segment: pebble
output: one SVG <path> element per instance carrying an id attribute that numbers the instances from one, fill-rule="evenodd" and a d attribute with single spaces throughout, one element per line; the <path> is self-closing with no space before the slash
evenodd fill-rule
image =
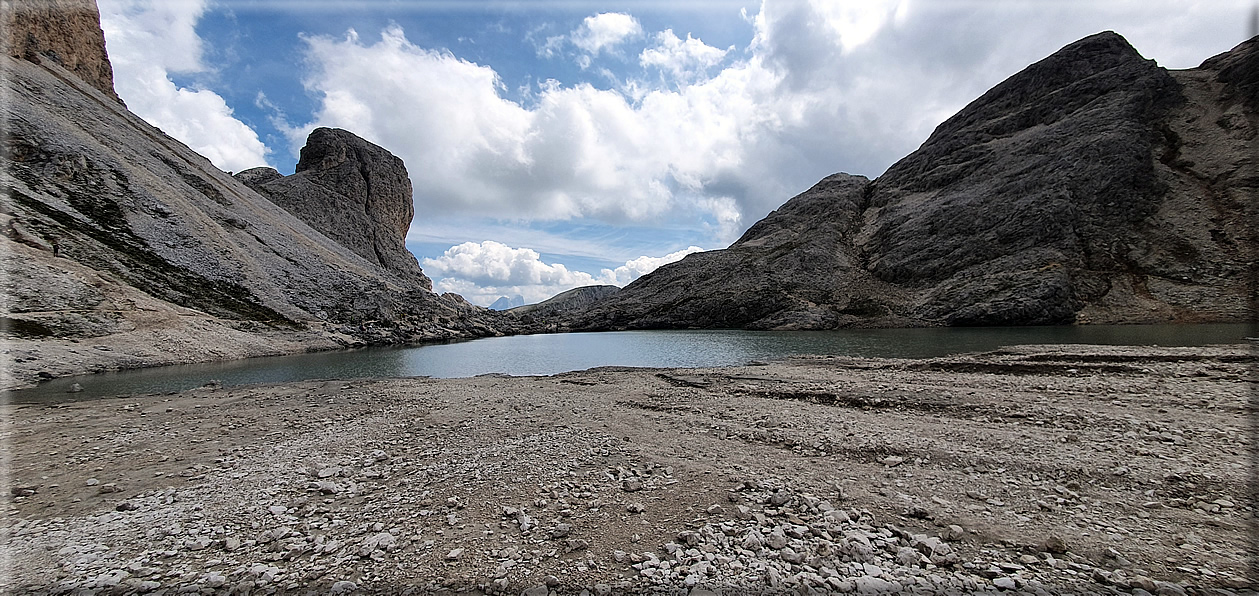
<path id="1" fill-rule="evenodd" d="M 253 504 L 271 502 L 268 515 L 213 519 L 181 498 L 183 489 L 156 490 L 128 499 L 133 516 L 104 511 L 104 525 L 144 526 L 153 545 L 127 567 L 115 545 L 57 544 L 67 582 L 82 582 L 64 593 L 90 593 L 84 582 L 99 578 L 133 594 L 161 590 L 165 595 L 216 588 L 221 593 L 293 593 L 311 577 L 321 578 L 313 590 L 342 595 L 389 585 L 394 565 L 426 560 L 467 561 L 446 566 L 450 583 L 438 581 L 416 593 L 477 591 L 502 596 L 540 581 L 520 593 L 542 596 L 554 591 L 592 596 L 638 593 L 707 595 L 717 593 L 970 593 L 1020 589 L 1039 594 L 1036 579 L 1047 577 L 1076 557 L 1040 558 L 1003 546 L 952 544 L 968 535 L 958 524 L 938 528 L 939 536 L 911 533 L 934 527 L 915 520 L 895 521 L 907 530 L 886 524 L 845 498 L 841 490 L 815 496 L 790 489 L 782 479 L 769 477 L 709 489 L 731 504 L 703 506 L 698 500 L 684 514 L 668 505 L 670 478 L 659 469 L 636 468 L 627 480 L 625 470 L 586 470 L 582 461 L 562 464 L 559 480 L 541 476 L 539 491 L 500 509 L 505 496 L 485 494 L 489 518 L 478 517 L 480 497 L 463 502 L 441 488 L 473 467 L 430 465 L 430 454 L 392 447 L 372 451 L 368 445 L 353 456 L 317 470 L 303 466 L 276 480 L 274 489 L 262 488 Z M 638 552 L 616 551 L 594 531 L 599 518 L 643 528 Z M 1184 594 L 1167 584 L 1078 565 L 1079 579 L 1100 577 L 1113 584 L 1153 594 Z M 1040 545 L 1043 552 L 1066 553 L 1062 537 L 1050 536 Z M 646 512 L 634 497 L 654 504 L 651 518 L 624 516 Z M 1033 503 L 1012 493 L 1000 493 L 1016 508 Z M 891 468 L 905 461 L 895 455 L 880 461 Z M 1226 507 L 1217 494 L 1195 498 Z M 1049 480 L 1037 497 L 1055 498 Z M 49 537 L 55 532 L 47 521 L 35 530 Z M 456 576 L 474 569 L 485 569 L 486 577 Z M 648 544 L 656 536 L 672 537 L 673 542 Z M 380 473 L 369 481 L 364 464 Z M 645 490 L 644 480 L 655 493 L 620 495 Z M 889 480 L 876 486 L 895 492 Z M 122 574 L 108 574 L 114 566 L 126 569 Z M 592 543 L 571 536 L 588 535 Z M 223 461 L 239 456 L 224 452 Z"/>
<path id="2" fill-rule="evenodd" d="M 1017 589 L 1017 582 L 1012 577 L 999 577 L 991 581 L 993 585 L 1004 590 L 1013 590 Z"/>
<path id="3" fill-rule="evenodd" d="M 334 582 L 329 591 L 330 594 L 336 596 L 338 595 L 349 594 L 358 589 L 356 582 L 345 580 Z"/>

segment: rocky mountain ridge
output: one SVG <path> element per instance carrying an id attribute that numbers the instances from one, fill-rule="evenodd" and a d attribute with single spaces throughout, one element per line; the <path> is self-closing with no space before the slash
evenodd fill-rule
<path id="1" fill-rule="evenodd" d="M 593 285 L 574 288 L 560 293 L 540 303 L 517 306 L 509 309 L 510 313 L 519 317 L 523 324 L 533 324 L 538 321 L 544 321 L 570 315 L 576 312 L 580 312 L 601 300 L 618 292 L 620 287 L 612 285 Z"/>
<path id="2" fill-rule="evenodd" d="M 784 329 L 925 325 L 1001 325 L 1245 321 L 1252 311 L 1255 248 L 1256 146 L 1259 37 L 1192 69 L 1171 72 L 1142 57 L 1119 34 L 1104 32 L 1075 42 L 999 84 L 939 126 L 919 149 L 895 164 L 876 180 L 842 174 L 830 176 L 754 225 L 728 249 L 694 254 L 645 276 L 566 321 L 575 329 L 701 327 Z"/>
<path id="3" fill-rule="evenodd" d="M 399 159 L 347 132 L 324 129 L 312 134 L 297 174 L 262 183 L 265 197 L 130 112 L 113 96 L 64 66 L 82 62 L 74 47 L 93 55 L 104 47 L 98 24 L 78 28 L 76 43 L 62 44 L 56 61 L 47 53 L 16 58 L 4 55 L 4 149 L 0 171 L 6 191 L 0 199 L 0 252 L 6 283 L 1 323 L 6 342 L 3 387 L 26 384 L 45 377 L 114 369 L 286 353 L 360 345 L 404 343 L 511 333 L 516 323 L 451 294 L 437 295 L 402 242 L 411 217 L 408 180 Z M 337 213 L 359 236 L 340 235 L 333 225 L 309 216 L 316 208 Z M 295 196 L 286 211 L 274 202 Z"/>

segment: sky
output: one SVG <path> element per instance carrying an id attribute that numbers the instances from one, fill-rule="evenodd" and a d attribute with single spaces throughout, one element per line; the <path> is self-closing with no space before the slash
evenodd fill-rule
<path id="1" fill-rule="evenodd" d="M 756 221 L 824 177 L 840 171 L 874 178 L 923 143 L 937 125 L 997 83 L 1076 39 L 1108 29 L 1122 34 L 1143 55 L 1170 69 L 1190 68 L 1252 36 L 1256 0 L 615 0 L 98 0 L 117 91 L 131 110 L 230 172 L 265 165 L 291 175 L 308 132 L 319 126 L 345 128 L 403 158 L 413 183 L 415 214 L 406 242 L 439 292 L 457 292 L 475 304 L 488 305 L 500 296 L 522 296 L 528 304 L 580 285 L 625 283 L 692 252 L 724 248 Z"/>

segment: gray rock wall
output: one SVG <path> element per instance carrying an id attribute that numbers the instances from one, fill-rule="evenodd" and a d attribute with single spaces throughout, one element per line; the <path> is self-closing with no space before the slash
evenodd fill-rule
<path id="1" fill-rule="evenodd" d="M 240 173 L 239 178 L 329 238 L 348 248 L 361 257 L 397 275 L 401 279 L 431 290 L 431 282 L 422 272 L 415 258 L 405 247 L 405 236 L 414 215 L 411 183 L 402 160 L 384 149 L 344 130 L 318 127 L 309 136 L 293 175 L 280 177 L 273 169 L 255 169 Z"/>
<path id="2" fill-rule="evenodd" d="M 829 177 L 758 222 L 727 250 L 695 254 L 651 273 L 570 320 L 577 328 L 694 327 L 804 328 L 919 325 L 1017 325 L 1247 320 L 1251 315 L 1256 240 L 1252 225 L 1256 200 L 1256 92 L 1259 81 L 1259 39 L 1253 39 L 1193 70 L 1168 71 L 1139 55 L 1121 36 L 1108 31 L 1075 42 L 996 86 L 939 126 L 921 147 L 873 181 L 841 174 Z"/>
<path id="3" fill-rule="evenodd" d="M 35 62 L 50 60 L 67 69 L 112 99 L 121 102 L 114 90 L 112 66 L 106 52 L 104 35 L 100 26 L 99 13 L 94 0 L 18 0 L 13 2 L 5 2 L 0 8 L 4 26 L 0 29 L 0 50 L 7 55 Z"/>
<path id="4" fill-rule="evenodd" d="M 59 375 L 118 367 L 236 357 L 340 345 L 385 344 L 492 335 L 511 328 L 509 321 L 452 295 L 436 296 L 411 257 L 412 270 L 367 259 L 323 234 L 131 113 L 125 107 L 53 61 L 32 62 L 1 55 L 5 101 L 1 108 L 7 133 L 0 158 L 0 180 L 6 191 L 0 198 L 4 236 L 0 238 L 0 260 L 5 270 L 5 300 L 0 311 L 0 328 L 15 363 L 11 370 L 19 383 L 38 372 Z M 394 212 L 384 215 L 397 247 L 409 213 Z M 68 343 L 64 351 L 54 346 L 90 337 L 100 349 L 80 351 Z M 55 367 L 48 364 L 53 354 L 70 355 Z M 405 172 L 394 184 L 405 184 Z"/>

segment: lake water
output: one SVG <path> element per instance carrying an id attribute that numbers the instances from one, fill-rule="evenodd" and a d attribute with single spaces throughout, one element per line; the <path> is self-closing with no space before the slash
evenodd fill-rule
<path id="1" fill-rule="evenodd" d="M 1257 333 L 1253 326 L 1244 324 L 1164 325 L 899 329 L 775 332 L 731 330 L 637 331 L 514 336 L 401 348 L 378 348 L 161 367 L 54 379 L 31 389 L 9 392 L 9 400 L 28 403 L 77 400 L 131 394 L 178 392 L 216 381 L 225 386 L 307 380 L 406 376 L 465 377 L 493 373 L 516 375 L 544 375 L 603 366 L 654 367 L 698 367 L 739 365 L 803 354 L 922 358 L 991 350 L 1017 344 L 1087 344 L 1193 346 L 1241 342 Z M 67 393 L 73 383 L 81 384 L 83 392 Z"/>

